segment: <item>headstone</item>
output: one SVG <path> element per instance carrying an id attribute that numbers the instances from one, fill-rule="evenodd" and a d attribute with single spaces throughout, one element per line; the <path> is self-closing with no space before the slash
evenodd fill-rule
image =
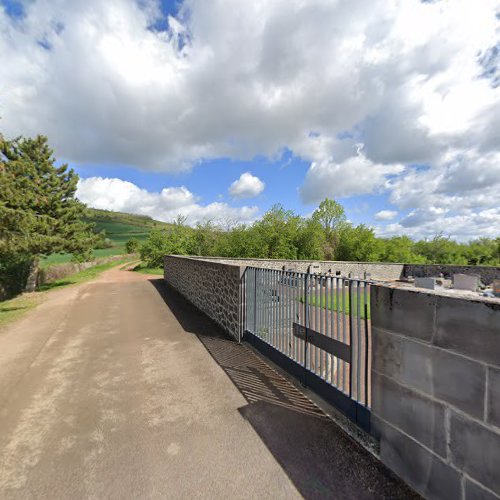
<path id="1" fill-rule="evenodd" d="M 477 275 L 453 274 L 453 285 L 455 289 L 461 290 L 472 291 L 477 292 L 479 285 L 479 279 Z"/>
<path id="2" fill-rule="evenodd" d="M 436 284 L 437 279 L 432 277 L 415 277 L 414 286 L 418 288 L 432 289 L 433 291 L 437 286 L 437 282 Z"/>
<path id="3" fill-rule="evenodd" d="M 321 266 L 319 262 L 314 262 L 310 264 L 309 269 L 308 269 L 310 274 L 320 274 L 321 272 Z"/>
<path id="4" fill-rule="evenodd" d="M 494 279 L 492 285 L 493 290 L 493 294 L 497 297 L 500 297 L 500 279 Z"/>

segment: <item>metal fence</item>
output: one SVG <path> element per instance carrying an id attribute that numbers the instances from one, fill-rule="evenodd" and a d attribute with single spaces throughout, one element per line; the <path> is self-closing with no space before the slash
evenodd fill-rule
<path id="1" fill-rule="evenodd" d="M 370 353 L 371 339 L 370 316 L 370 282 L 365 280 L 320 274 L 315 274 L 248 267 L 244 279 L 245 305 L 245 339 L 274 361 L 339 408 L 343 412 L 365 429 L 369 430 L 370 384 Z"/>

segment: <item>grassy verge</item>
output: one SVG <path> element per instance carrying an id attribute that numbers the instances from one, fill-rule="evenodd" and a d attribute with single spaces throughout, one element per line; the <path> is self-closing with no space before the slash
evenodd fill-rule
<path id="1" fill-rule="evenodd" d="M 129 259 L 121 259 L 97 265 L 69 276 L 60 279 L 48 284 L 43 285 L 39 287 L 39 291 L 45 291 L 64 286 L 67 286 L 82 283 L 93 279 L 103 272 L 110 269 L 124 264 L 131 261 Z"/>
<path id="2" fill-rule="evenodd" d="M 131 261 L 129 259 L 123 259 L 97 265 L 75 274 L 66 277 L 49 284 L 43 285 L 35 293 L 25 294 L 19 296 L 2 302 L 0 302 L 0 328 L 17 320 L 27 312 L 43 301 L 46 292 L 63 287 L 82 283 L 93 279 L 103 272 L 116 266 L 119 266 Z"/>
<path id="3" fill-rule="evenodd" d="M 41 294 L 34 293 L 32 294 L 25 294 L 6 301 L 0 302 L 0 328 L 10 323 L 15 321 L 31 309 L 38 305 L 42 300 Z"/>
<path id="4" fill-rule="evenodd" d="M 133 269 L 134 272 L 138 272 L 143 274 L 156 275 L 163 276 L 164 272 L 162 268 L 154 268 L 148 267 L 143 263 L 141 263 L 136 266 Z"/>

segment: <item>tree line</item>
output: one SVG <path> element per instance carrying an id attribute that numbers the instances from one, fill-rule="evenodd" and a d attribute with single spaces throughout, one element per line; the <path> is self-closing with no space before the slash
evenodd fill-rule
<path id="1" fill-rule="evenodd" d="M 355 225 L 347 221 L 344 208 L 337 201 L 326 198 L 310 217 L 302 217 L 278 204 L 274 206 L 252 225 L 240 224 L 230 228 L 224 228 L 210 221 L 191 227 L 185 224 L 185 219 L 180 218 L 168 229 L 154 230 L 142 245 L 133 240 L 128 242 L 130 251 L 140 251 L 142 260 L 152 267 L 161 267 L 164 254 L 215 256 L 241 258 L 260 258 L 302 260 L 330 260 L 435 264 L 476 265 L 500 266 L 500 237 L 494 239 L 482 238 L 462 244 L 442 235 L 437 235 L 430 239 L 417 241 L 405 236 L 386 238 L 377 237 L 373 229 L 363 224 Z"/>
<path id="2" fill-rule="evenodd" d="M 277 204 L 252 224 L 237 224 L 230 227 L 224 227 L 209 221 L 191 228 L 182 216 L 165 229 L 153 229 L 144 244 L 132 239 L 127 244 L 127 252 L 139 252 L 148 266 L 161 267 L 163 255 L 174 254 L 251 258 L 372 261 L 451 264 L 500 265 L 500 238 L 492 239 L 483 238 L 467 243 L 458 243 L 439 234 L 430 240 L 415 241 L 405 236 L 378 238 L 372 229 L 364 224 L 354 225 L 348 222 L 343 207 L 334 200 L 325 199 L 310 217 L 303 217 Z M 66 165 L 58 165 L 46 137 L 6 139 L 0 133 L 0 297 L 13 295 L 25 289 L 35 289 L 39 262 L 42 257 L 55 253 L 71 253 L 76 261 L 92 260 L 94 249 L 105 244 L 105 234 L 95 232 L 93 225 L 86 222 L 86 206 L 75 198 L 78 175 Z"/>

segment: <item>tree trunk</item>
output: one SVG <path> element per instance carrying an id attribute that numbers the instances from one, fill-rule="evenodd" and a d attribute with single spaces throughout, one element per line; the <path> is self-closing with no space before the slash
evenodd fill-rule
<path id="1" fill-rule="evenodd" d="M 33 292 L 36 290 L 39 270 L 39 257 L 34 257 L 31 263 L 30 269 L 25 288 L 24 292 Z"/>

